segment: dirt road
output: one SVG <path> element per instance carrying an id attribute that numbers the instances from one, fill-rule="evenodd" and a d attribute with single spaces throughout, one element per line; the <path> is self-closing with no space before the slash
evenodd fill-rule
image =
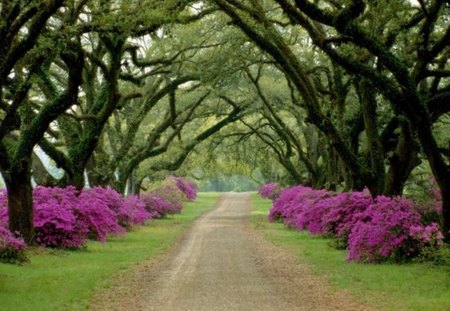
<path id="1" fill-rule="evenodd" d="M 184 239 L 172 252 L 156 263 L 145 264 L 137 267 L 132 276 L 128 275 L 115 286 L 105 292 L 93 309 L 98 310 L 159 310 L 163 311 L 186 310 L 259 310 L 370 310 L 344 293 L 333 293 L 324 282 L 311 274 L 308 268 L 298 263 L 297 259 L 266 242 L 248 229 L 246 221 L 249 214 L 250 196 L 246 194 L 229 193 L 224 195 L 214 210 L 197 220 Z"/>

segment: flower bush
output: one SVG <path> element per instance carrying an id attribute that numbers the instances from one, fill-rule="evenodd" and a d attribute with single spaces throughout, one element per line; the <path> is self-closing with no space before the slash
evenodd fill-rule
<path id="1" fill-rule="evenodd" d="M 280 195 L 282 188 L 277 183 L 273 182 L 272 183 L 268 183 L 260 187 L 258 194 L 263 198 L 274 200 Z"/>
<path id="2" fill-rule="evenodd" d="M 115 213 L 117 223 L 124 228 L 131 228 L 132 226 L 142 224 L 150 218 L 150 214 L 145 210 L 145 204 L 140 201 L 138 197 L 132 196 L 128 199 L 125 199 L 121 194 L 110 188 L 96 186 L 89 190 L 84 191 L 84 198 L 91 197 L 91 200 L 95 200 L 102 201 L 109 209 Z M 114 231 L 110 233 L 121 233 Z"/>
<path id="3" fill-rule="evenodd" d="M 175 182 L 176 187 L 184 194 L 185 198 L 189 201 L 193 201 L 196 199 L 197 195 L 197 187 L 195 183 L 186 179 L 182 177 L 169 176 L 171 177 L 168 178 L 171 179 Z"/>
<path id="4" fill-rule="evenodd" d="M 388 260 L 403 261 L 419 256 L 422 249 L 429 248 L 437 249 L 442 243 L 442 235 L 436 223 L 423 224 L 421 216 L 416 210 L 421 210 L 411 201 L 400 197 L 394 198 L 380 196 L 373 200 L 368 191 L 343 193 L 337 194 L 323 190 L 316 190 L 301 185 L 283 190 L 274 202 L 268 217 L 270 221 L 281 220 L 286 226 L 300 230 L 306 230 L 311 233 L 336 238 L 336 246 L 348 248 L 348 261 L 371 262 L 380 262 Z"/>
<path id="5" fill-rule="evenodd" d="M 111 209 L 109 207 L 106 201 L 97 195 L 93 195 L 92 191 L 82 191 L 79 197 L 79 204 L 76 210 L 80 220 L 84 222 L 88 225 L 89 231 L 88 235 L 91 239 L 105 242 L 108 236 L 118 235 L 122 235 L 125 233 L 125 229 L 119 225 L 116 213 Z"/>
<path id="6" fill-rule="evenodd" d="M 146 221 L 152 218 L 151 214 L 148 210 L 147 212 L 145 201 L 144 203 L 137 195 L 129 195 L 123 203 L 124 208 L 131 212 L 131 216 L 132 216 L 129 222 L 132 226 L 140 225 L 144 225 Z"/>
<path id="7" fill-rule="evenodd" d="M 23 239 L 15 237 L 6 227 L 0 226 L 0 262 L 9 263 L 21 263 L 27 261 L 27 258 L 25 252 L 26 245 Z"/>
<path id="8" fill-rule="evenodd" d="M 414 257 L 417 252 L 417 243 L 410 239 L 410 228 L 420 224 L 420 215 L 414 211 L 414 203 L 409 200 L 401 198 L 391 198 L 379 196 L 366 210 L 360 213 L 360 218 L 364 219 L 357 222 L 351 231 L 348 242 L 348 247 L 349 253 L 348 260 L 352 261 L 369 262 L 380 262 L 391 258 L 398 261 Z"/>
<path id="9" fill-rule="evenodd" d="M 140 199 L 145 204 L 145 208 L 149 213 L 151 218 L 163 218 L 170 214 L 174 214 L 178 212 L 177 207 L 170 201 L 164 198 L 155 196 L 150 193 L 142 195 Z"/>
<path id="10" fill-rule="evenodd" d="M 34 217 L 35 237 L 36 241 L 40 246 L 70 249 L 75 249 L 79 248 L 85 244 L 89 230 L 88 224 L 80 219 L 77 211 L 79 203 L 75 187 L 70 186 L 65 188 L 49 187 L 36 187 L 33 192 Z"/>
<path id="11" fill-rule="evenodd" d="M 7 193 L 5 189 L 0 189 L 0 226 L 7 227 L 8 227 L 8 214 L 7 197 Z"/>
<path id="12" fill-rule="evenodd" d="M 369 205 L 373 202 L 369 192 L 367 190 L 360 192 L 354 192 L 340 193 L 330 199 L 332 204 L 334 204 L 324 216 L 322 220 L 323 222 L 323 234 L 330 235 L 340 239 L 343 244 L 347 245 L 348 236 L 356 223 L 360 220 L 364 221 L 361 217 L 361 213 L 366 210 Z"/>
<path id="13" fill-rule="evenodd" d="M 194 184 L 177 177 L 164 183 L 150 193 L 142 196 L 130 195 L 127 199 L 112 189 L 103 187 L 95 187 L 91 189 L 85 189 L 80 192 L 71 186 L 65 188 L 49 187 L 36 187 L 33 191 L 33 198 L 35 239 L 38 244 L 44 247 L 71 249 L 77 249 L 86 244 L 88 238 L 105 242 L 109 236 L 125 234 L 127 229 L 137 225 L 143 225 L 148 219 L 162 218 L 169 214 L 180 213 L 183 207 L 182 201 L 184 194 L 188 200 L 194 200 L 196 195 L 196 188 Z M 25 244 L 23 240 L 15 237 L 8 229 L 8 218 L 7 195 L 6 190 L 0 190 L 0 261 L 19 262 L 26 259 L 24 254 Z M 179 188 L 184 189 L 183 193 Z"/>
<path id="14" fill-rule="evenodd" d="M 150 192 L 152 196 L 161 198 L 172 203 L 172 206 L 167 208 L 167 214 L 181 213 L 183 206 L 183 200 L 184 194 L 177 186 L 173 179 L 169 178 L 164 181 L 157 187 L 151 190 Z"/>

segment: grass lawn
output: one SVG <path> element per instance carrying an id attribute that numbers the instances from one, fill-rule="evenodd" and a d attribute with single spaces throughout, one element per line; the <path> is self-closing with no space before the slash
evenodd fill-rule
<path id="1" fill-rule="evenodd" d="M 253 228 L 262 233 L 265 238 L 275 244 L 298 256 L 301 261 L 309 264 L 315 274 L 325 277 L 335 288 L 347 290 L 362 301 L 384 310 L 450 310 L 450 267 L 434 267 L 428 264 L 379 264 L 378 265 L 346 263 L 346 251 L 335 250 L 329 246 L 330 240 L 325 238 L 312 236 L 307 233 L 288 229 L 281 224 L 267 222 L 267 216 L 272 201 L 259 198 L 255 193 L 252 198 L 252 210 L 251 223 Z"/>
<path id="2" fill-rule="evenodd" d="M 117 237 L 103 244 L 98 242 L 89 242 L 86 249 L 75 251 L 60 251 L 39 249 L 30 254 L 30 262 L 22 266 L 18 266 L 0 263 L 0 310 L 11 311 L 28 310 L 82 310 L 87 309 L 90 295 L 95 289 L 108 286 L 108 279 L 119 270 L 126 269 L 138 262 L 152 258 L 164 252 L 174 243 L 196 218 L 213 207 L 218 195 L 217 193 L 200 193 L 198 198 L 195 202 L 186 204 L 182 214 L 171 216 L 167 219 L 151 221 L 145 226 L 137 228 L 123 237 Z"/>

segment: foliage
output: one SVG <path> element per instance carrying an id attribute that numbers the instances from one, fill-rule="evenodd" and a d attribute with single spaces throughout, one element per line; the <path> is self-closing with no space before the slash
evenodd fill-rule
<path id="1" fill-rule="evenodd" d="M 145 204 L 145 208 L 150 214 L 152 218 L 163 218 L 170 214 L 174 214 L 178 213 L 176 206 L 170 201 L 164 198 L 156 196 L 150 193 L 148 193 L 141 196 L 141 201 Z"/>
<path id="2" fill-rule="evenodd" d="M 178 189 L 183 192 L 184 195 L 187 200 L 192 202 L 196 199 L 197 195 L 197 187 L 195 183 L 182 177 L 170 176 L 169 178 L 174 180 L 175 183 Z"/>
<path id="3" fill-rule="evenodd" d="M 34 216 L 34 224 L 36 235 L 35 240 L 39 245 L 47 247 L 53 247 L 71 249 L 75 249 L 79 248 L 85 244 L 89 230 L 88 224 L 80 219 L 77 212 L 79 201 L 78 201 L 76 189 L 73 187 L 60 188 L 56 187 L 36 187 L 33 192 Z"/>
<path id="4" fill-rule="evenodd" d="M 316 190 L 301 185 L 283 190 L 278 198 L 274 202 L 269 214 L 269 221 L 282 220 L 285 225 L 300 230 L 306 230 L 313 234 L 333 237 L 339 240 L 338 245 L 347 246 L 349 261 L 370 262 L 380 262 L 388 260 L 403 261 L 419 256 L 422 249 L 430 248 L 437 249 L 442 245 L 442 235 L 437 224 L 433 223 L 425 225 L 421 224 L 421 216 L 417 211 L 416 205 L 410 200 L 399 197 L 392 198 L 383 196 L 372 199 L 367 191 L 335 194 L 324 190 Z"/>
<path id="5" fill-rule="evenodd" d="M 259 191 L 258 189 L 258 194 L 263 198 L 274 200 L 279 196 L 282 189 L 280 185 L 277 184 L 279 183 L 271 182 L 273 183 L 268 183 L 260 187 Z"/>
<path id="6" fill-rule="evenodd" d="M 105 242 L 107 237 L 113 235 L 122 235 L 125 233 L 125 229 L 119 225 L 116 213 L 111 209 L 109 207 L 107 203 L 103 198 L 93 195 L 92 191 L 82 191 L 79 197 L 79 205 L 77 210 L 80 220 L 88 224 L 89 228 L 89 238 L 103 242 Z"/>
<path id="7" fill-rule="evenodd" d="M 392 258 L 398 261 L 412 258 L 417 256 L 424 243 L 438 243 L 442 237 L 436 224 L 423 228 L 420 224 L 420 215 L 414 211 L 414 204 L 412 201 L 400 198 L 391 198 L 380 196 L 359 215 L 360 220 L 354 225 L 349 236 L 348 243 L 349 254 L 348 259 L 351 261 L 374 262 L 380 262 Z"/>
<path id="8" fill-rule="evenodd" d="M 130 228 L 135 225 L 142 224 L 147 220 L 150 219 L 150 214 L 145 210 L 145 206 L 136 196 L 130 196 L 130 198 L 126 199 L 116 191 L 110 188 L 97 186 L 89 190 L 85 190 L 85 198 L 92 197 L 93 200 L 98 200 L 104 202 L 109 209 L 115 214 L 118 224 L 125 228 Z"/>
<path id="9" fill-rule="evenodd" d="M 96 187 L 92 189 L 83 189 L 80 194 L 72 185 L 64 188 L 39 186 L 35 188 L 33 192 L 35 240 L 39 245 L 46 247 L 70 249 L 76 249 L 85 245 L 87 238 L 105 242 L 108 237 L 115 235 L 123 235 L 126 229 L 138 225 L 142 225 L 149 219 L 162 217 L 169 212 L 179 212 L 179 208 L 174 206 L 171 202 L 161 198 L 154 198 L 154 202 L 158 202 L 163 208 L 160 212 L 148 210 L 148 198 L 142 199 L 134 195 L 125 198 L 110 188 Z M 8 224 L 7 199 L 6 191 L 2 190 L 0 194 L 0 226 L 6 228 Z"/>
<path id="10" fill-rule="evenodd" d="M 183 205 L 182 201 L 185 194 L 180 190 L 176 184 L 175 179 L 167 178 L 157 186 L 150 191 L 152 196 L 159 197 L 168 201 L 172 203 L 172 206 L 167 210 L 169 214 L 179 213 L 183 210 Z"/>
<path id="11" fill-rule="evenodd" d="M 26 245 L 23 239 L 15 237 L 13 233 L 12 233 L 6 228 L 0 225 L 0 262 L 9 263 L 21 263 L 27 261 L 27 256 L 26 258 L 25 251 Z"/>

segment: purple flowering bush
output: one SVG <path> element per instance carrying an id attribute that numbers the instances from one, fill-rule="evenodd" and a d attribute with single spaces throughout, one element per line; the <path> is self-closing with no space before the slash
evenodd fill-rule
<path id="1" fill-rule="evenodd" d="M 25 252 L 26 245 L 23 239 L 15 237 L 6 227 L 0 226 L 0 262 L 9 263 L 21 263 L 27 261 L 27 258 Z"/>
<path id="2" fill-rule="evenodd" d="M 40 246 L 70 249 L 75 249 L 79 248 L 85 244 L 89 230 L 88 224 L 80 219 L 77 210 L 79 204 L 76 189 L 70 186 L 65 188 L 49 187 L 36 187 L 33 192 L 35 239 Z"/>
<path id="3" fill-rule="evenodd" d="M 170 201 L 164 198 L 155 196 L 150 193 L 148 193 L 141 196 L 141 200 L 145 205 L 145 209 L 148 211 L 152 218 L 156 218 L 158 219 L 166 217 L 169 214 L 173 214 L 178 213 L 177 207 Z"/>
<path id="4" fill-rule="evenodd" d="M 197 198 L 197 185 L 193 182 L 186 179 L 182 177 L 171 176 L 167 179 L 173 180 L 173 181 L 178 189 L 182 192 L 187 200 L 192 202 L 193 201 Z"/>
<path id="5" fill-rule="evenodd" d="M 305 224 L 304 215 L 306 211 L 313 206 L 319 200 L 327 196 L 327 192 L 323 190 L 315 190 L 309 187 L 299 186 L 284 189 L 279 196 L 273 203 L 273 207 L 270 211 L 269 216 L 270 221 L 280 220 L 287 226 L 301 230 L 305 229 L 304 224 Z"/>
<path id="6" fill-rule="evenodd" d="M 281 186 L 274 182 L 270 183 L 268 183 L 260 187 L 258 191 L 258 194 L 263 198 L 274 200 L 279 196 L 282 190 Z"/>
<path id="7" fill-rule="evenodd" d="M 92 191 L 85 191 L 87 190 L 81 192 L 79 199 L 79 204 L 76 209 L 79 219 L 87 224 L 89 229 L 88 237 L 91 239 L 105 242 L 108 236 L 119 235 L 125 234 L 125 229 L 119 225 L 116 213 L 111 209 L 109 207 L 106 201 L 97 195 L 93 195 Z"/>
<path id="8" fill-rule="evenodd" d="M 146 208 L 146 204 L 136 195 L 130 195 L 124 200 L 123 204 L 127 210 L 131 212 L 131 216 L 132 216 L 129 222 L 132 226 L 140 225 L 144 225 L 146 221 L 152 218 L 153 218 L 151 214 Z"/>
<path id="9" fill-rule="evenodd" d="M 172 204 L 167 210 L 167 214 L 181 213 L 183 206 L 183 199 L 184 195 L 182 191 L 177 187 L 176 183 L 171 179 L 169 178 L 164 181 L 158 186 L 150 191 L 150 193 L 152 196 L 161 198 L 172 203 Z"/>
<path id="10" fill-rule="evenodd" d="M 316 190 L 301 185 L 283 190 L 274 202 L 268 217 L 270 221 L 281 220 L 286 226 L 300 230 L 306 230 L 313 234 L 333 237 L 339 242 L 335 245 L 346 247 L 349 253 L 348 260 L 362 262 L 380 262 L 389 260 L 400 261 L 408 260 L 420 255 L 423 249 L 436 249 L 442 245 L 442 235 L 436 223 L 423 224 L 417 206 L 411 201 L 400 197 L 392 198 L 380 196 L 373 200 L 367 190 L 360 192 L 341 193 L 337 194 L 323 190 Z"/>
<path id="11" fill-rule="evenodd" d="M 420 215 L 414 211 L 414 202 L 399 197 L 395 198 L 390 198 L 383 196 L 379 196 L 366 210 L 360 213 L 360 220 L 356 223 L 351 232 L 348 239 L 349 261 L 370 262 L 380 262 L 391 258 L 398 261 L 404 259 L 411 258 L 417 255 L 418 247 L 417 243 L 411 239 L 410 232 L 411 227 L 420 225 Z"/>
<path id="12" fill-rule="evenodd" d="M 70 186 L 65 188 L 37 187 L 33 190 L 33 197 L 35 240 L 40 246 L 47 247 L 69 249 L 76 249 L 84 246 L 88 238 L 105 242 L 109 236 L 122 235 L 127 231 L 125 229 L 137 225 L 143 225 L 148 219 L 160 217 L 160 214 L 148 211 L 146 202 L 137 196 L 130 196 L 126 199 L 114 190 L 108 188 L 96 187 L 78 192 L 74 187 Z M 3 189 L 0 193 L 0 227 L 8 228 L 7 195 Z"/>
<path id="13" fill-rule="evenodd" d="M 77 249 L 84 246 L 89 238 L 104 242 L 111 236 L 125 234 L 126 230 L 137 225 L 143 225 L 149 219 L 162 218 L 169 214 L 180 213 L 183 207 L 182 201 L 184 194 L 189 201 L 195 199 L 196 189 L 194 185 L 177 178 L 167 181 L 151 192 L 140 197 L 132 194 L 127 199 L 111 188 L 97 187 L 90 189 L 85 189 L 80 192 L 71 186 L 65 188 L 49 187 L 36 187 L 33 191 L 33 205 L 34 213 L 33 217 L 36 243 L 44 247 L 70 249 Z M 0 261 L 13 262 L 20 262 L 26 260 L 25 253 L 25 244 L 23 240 L 14 236 L 8 229 L 8 217 L 7 194 L 5 190 L 0 190 Z M 177 187 L 177 182 L 183 185 Z M 185 189 L 183 193 L 179 188 Z"/>
<path id="14" fill-rule="evenodd" d="M 5 189 L 0 189 L 0 226 L 2 226 L 6 228 L 8 227 L 8 214 L 7 197 L 7 193 Z"/>
<path id="15" fill-rule="evenodd" d="M 124 228 L 130 228 L 135 225 L 140 225 L 144 224 L 146 220 L 150 219 L 150 214 L 145 209 L 145 204 L 139 200 L 139 198 L 135 196 L 131 196 L 126 200 L 121 194 L 110 188 L 96 186 L 89 190 L 84 190 L 85 197 L 91 197 L 92 200 L 102 201 L 115 215 L 117 224 Z M 110 233 L 120 233 L 119 230 Z"/>
<path id="16" fill-rule="evenodd" d="M 361 213 L 366 210 L 369 205 L 373 202 L 369 192 L 367 190 L 360 192 L 354 192 L 340 193 L 335 196 L 330 198 L 332 204 L 334 204 L 324 216 L 322 220 L 323 224 L 321 234 L 333 236 L 339 239 L 343 245 L 347 246 L 348 237 L 355 224 L 360 220 L 364 221 L 361 217 Z"/>

